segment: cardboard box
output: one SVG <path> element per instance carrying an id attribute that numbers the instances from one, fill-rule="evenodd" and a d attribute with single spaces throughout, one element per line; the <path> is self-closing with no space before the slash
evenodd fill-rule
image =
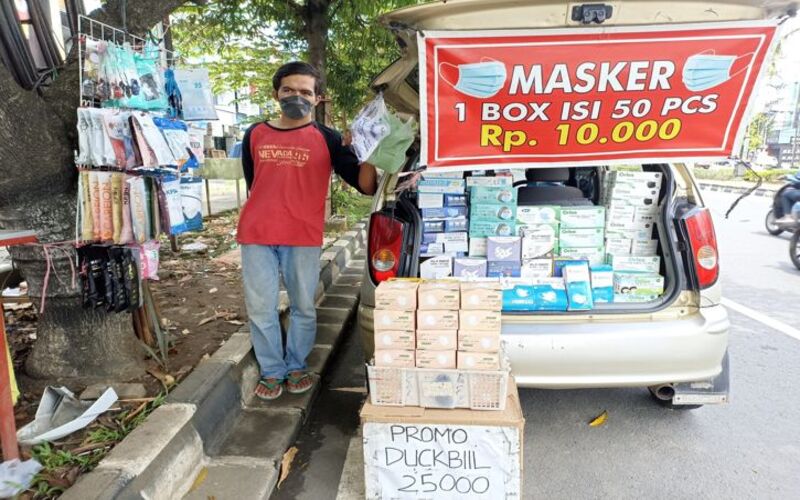
<path id="1" fill-rule="evenodd" d="M 525 227 L 521 232 L 522 239 L 521 246 L 521 259 L 535 259 L 548 257 L 552 257 L 558 250 L 559 243 L 558 236 L 558 224 L 538 224 Z"/>
<path id="2" fill-rule="evenodd" d="M 486 277 L 487 271 L 487 261 L 485 258 L 477 257 L 471 257 L 467 258 L 458 258 L 454 260 L 454 267 L 453 276 L 459 278 L 477 278 Z"/>
<path id="3" fill-rule="evenodd" d="M 545 278 L 552 277 L 553 273 L 553 260 L 550 258 L 544 258 L 540 259 L 526 259 L 522 261 L 520 276 L 523 278 Z"/>
<path id="4" fill-rule="evenodd" d="M 521 273 L 521 262 L 513 262 L 489 261 L 487 264 L 487 277 L 491 278 L 514 277 L 520 277 Z"/>
<path id="5" fill-rule="evenodd" d="M 445 224 L 444 220 L 423 220 L 423 233 L 443 233 L 445 229 Z"/>
<path id="6" fill-rule="evenodd" d="M 527 279 L 525 283 L 509 281 L 503 290 L 503 311 L 567 311 L 568 301 L 564 280 L 560 278 L 534 280 L 530 284 Z"/>
<path id="7" fill-rule="evenodd" d="M 521 259 L 521 238 L 517 236 L 509 236 L 505 237 L 487 237 L 487 260 L 489 261 L 518 263 Z"/>
<path id="8" fill-rule="evenodd" d="M 657 212 L 647 211 L 636 211 L 633 221 L 634 227 L 651 227 L 656 224 L 658 216 Z"/>
<path id="9" fill-rule="evenodd" d="M 603 228 L 586 228 L 578 229 L 561 227 L 559 231 L 559 247 L 596 247 L 603 246 L 605 232 Z"/>
<path id="10" fill-rule="evenodd" d="M 375 309 L 382 309 L 407 310 L 414 311 L 417 306 L 417 289 L 420 283 L 415 280 L 390 280 L 381 282 L 375 290 Z"/>
<path id="11" fill-rule="evenodd" d="M 424 243 L 420 245 L 420 257 L 435 256 L 445 254 L 445 245 L 442 243 Z"/>
<path id="12" fill-rule="evenodd" d="M 451 219 L 444 219 L 445 226 L 444 231 L 447 233 L 462 232 L 466 232 L 469 227 L 469 220 L 465 218 L 455 218 Z"/>
<path id="13" fill-rule="evenodd" d="M 608 303 L 613 302 L 614 295 L 613 268 L 609 265 L 605 264 L 598 266 L 591 266 L 590 272 L 592 291 L 592 296 L 595 303 Z"/>
<path id="14" fill-rule="evenodd" d="M 476 310 L 483 309 L 496 311 L 500 311 L 502 307 L 502 291 L 498 282 L 494 280 L 489 281 L 467 282 L 461 282 L 461 308 L 464 310 Z"/>
<path id="15" fill-rule="evenodd" d="M 418 193 L 417 202 L 417 206 L 421 209 L 440 208 L 444 206 L 444 198 L 442 194 L 436 193 Z"/>
<path id="16" fill-rule="evenodd" d="M 515 205 L 503 204 L 473 204 L 470 209 L 470 218 L 473 220 L 492 222 L 500 222 L 515 219 L 516 207 Z"/>
<path id="17" fill-rule="evenodd" d="M 629 238 L 623 238 L 611 237 L 612 233 L 607 233 L 606 244 L 606 254 L 612 254 L 627 255 L 631 254 L 632 244 L 632 240 Z"/>
<path id="18" fill-rule="evenodd" d="M 501 345 L 501 337 L 500 332 L 459 330 L 458 333 L 457 347 L 459 351 L 472 352 L 488 352 L 490 353 L 499 352 Z"/>
<path id="19" fill-rule="evenodd" d="M 465 193 L 460 193 L 456 194 L 444 194 L 443 199 L 443 203 L 445 207 L 467 207 L 467 197 Z"/>
<path id="20" fill-rule="evenodd" d="M 647 222 L 642 219 L 637 220 L 625 221 L 620 220 L 616 221 L 607 221 L 606 227 L 609 232 L 626 231 L 647 231 L 652 234 L 653 222 Z"/>
<path id="21" fill-rule="evenodd" d="M 567 257 L 557 257 L 553 259 L 553 277 L 563 277 L 563 269 L 566 265 L 575 264 L 581 264 L 585 263 L 588 264 L 588 260 L 583 259 L 579 259 Z"/>
<path id="22" fill-rule="evenodd" d="M 430 351 L 446 350 L 455 351 L 457 347 L 457 330 L 418 330 L 416 334 L 416 348 L 419 350 L 432 350 Z"/>
<path id="23" fill-rule="evenodd" d="M 376 350 L 414 350 L 416 347 L 416 334 L 412 331 L 378 331 L 374 333 L 375 346 Z"/>
<path id="24" fill-rule="evenodd" d="M 513 221 L 498 222 L 478 221 L 472 221 L 469 227 L 469 234 L 470 238 L 477 237 L 502 236 L 512 236 L 515 231 L 515 222 Z"/>
<path id="25" fill-rule="evenodd" d="M 564 267 L 563 272 L 566 285 L 568 300 L 568 310 L 590 310 L 594 308 L 592 289 L 589 268 L 587 264 L 572 264 Z"/>
<path id="26" fill-rule="evenodd" d="M 462 172 L 437 172 L 429 170 L 423 171 L 422 178 L 425 179 L 452 179 L 459 180 L 464 178 Z"/>
<path id="27" fill-rule="evenodd" d="M 664 277 L 657 274 L 633 273 L 618 272 L 614 271 L 614 302 L 646 302 L 658 299 L 663 294 L 664 288 Z"/>
<path id="28" fill-rule="evenodd" d="M 510 176 L 476 176 L 474 175 L 466 178 L 466 184 L 468 188 L 475 186 L 504 187 L 510 187 L 513 183 L 513 178 Z"/>
<path id="29" fill-rule="evenodd" d="M 402 368 L 411 368 L 415 366 L 415 351 L 413 350 L 385 349 L 376 349 L 374 355 L 375 366 Z"/>
<path id="30" fill-rule="evenodd" d="M 559 217 L 559 221 L 562 228 L 599 228 L 604 226 L 605 222 L 605 207 L 599 206 L 591 207 L 561 207 Z"/>
<path id="31" fill-rule="evenodd" d="M 616 273 L 622 273 L 629 272 L 658 274 L 660 270 L 660 256 L 638 256 L 612 255 L 609 262 Z"/>
<path id="32" fill-rule="evenodd" d="M 632 244 L 632 249 L 631 254 L 637 256 L 653 256 L 657 255 L 658 250 L 658 246 L 659 240 L 648 239 L 646 240 L 634 240 Z"/>
<path id="33" fill-rule="evenodd" d="M 600 265 L 605 263 L 606 255 L 606 248 L 602 246 L 598 247 L 582 247 L 578 248 L 570 247 L 561 247 L 559 250 L 559 256 L 574 259 L 586 260 L 591 265 Z"/>
<path id="34" fill-rule="evenodd" d="M 428 193 L 457 194 L 465 192 L 465 183 L 463 179 L 421 179 L 416 186 L 419 193 Z"/>
<path id="35" fill-rule="evenodd" d="M 616 230 L 612 231 L 610 230 L 606 232 L 606 238 L 612 239 L 619 238 L 623 238 L 632 240 L 641 239 L 650 239 L 652 236 L 652 229 L 632 229 L 628 230 Z"/>
<path id="36" fill-rule="evenodd" d="M 416 352 L 416 368 L 437 369 L 456 369 L 456 350 L 424 350 L 418 349 Z M 455 341 L 455 336 L 453 340 Z"/>
<path id="37" fill-rule="evenodd" d="M 556 206 L 549 206 L 543 205 L 541 206 L 517 206 L 517 215 L 516 215 L 518 223 L 523 224 L 551 224 L 558 223 L 559 217 L 560 207 Z"/>
<path id="38" fill-rule="evenodd" d="M 464 218 L 467 218 L 468 212 L 467 207 L 443 207 L 431 208 L 425 208 L 421 209 L 422 218 L 426 219 Z"/>
<path id="39" fill-rule="evenodd" d="M 470 187 L 470 204 L 491 203 L 517 204 L 517 190 L 512 187 L 505 186 L 501 187 L 479 186 Z"/>
<path id="40" fill-rule="evenodd" d="M 485 352 L 457 351 L 457 366 L 459 369 L 470 370 L 500 370 L 500 354 L 496 352 Z"/>
<path id="41" fill-rule="evenodd" d="M 636 207 L 629 205 L 619 205 L 607 210 L 606 215 L 606 222 L 629 222 L 633 221 L 636 211 Z"/>
<path id="42" fill-rule="evenodd" d="M 501 311 L 479 310 L 461 310 L 459 313 L 459 324 L 461 329 L 473 331 L 494 331 L 499 333 L 501 329 Z"/>
<path id="43" fill-rule="evenodd" d="M 458 311 L 444 310 L 422 310 L 417 312 L 417 325 L 420 330 L 457 330 L 459 325 L 458 321 L 459 315 Z"/>
<path id="44" fill-rule="evenodd" d="M 487 253 L 487 237 L 469 237 L 469 248 L 468 252 L 470 257 L 486 257 Z"/>
<path id="45" fill-rule="evenodd" d="M 420 277 L 424 279 L 438 279 L 448 277 L 452 275 L 452 257 L 446 256 L 438 256 L 426 259 L 420 263 Z"/>
<path id="46" fill-rule="evenodd" d="M 629 171 L 620 171 L 609 172 L 609 179 L 613 182 L 619 181 L 626 182 L 648 182 L 661 183 L 663 178 L 663 173 L 659 172 Z"/>
<path id="47" fill-rule="evenodd" d="M 379 309 L 375 309 L 374 314 L 374 331 L 414 331 L 415 327 L 415 311 Z"/>
<path id="48" fill-rule="evenodd" d="M 424 281 L 419 285 L 418 292 L 418 310 L 458 310 L 460 305 L 460 287 L 458 281 L 452 280 L 443 280 L 441 281 Z"/>
<path id="49" fill-rule="evenodd" d="M 419 407 L 376 406 L 367 401 L 360 411 L 364 448 L 365 499 L 404 498 L 409 494 L 399 490 L 412 481 L 417 485 L 421 485 L 423 474 L 426 481 L 437 485 L 443 482 L 449 487 L 449 478 L 455 472 L 447 465 L 433 463 L 410 468 L 406 463 L 416 463 L 419 451 L 430 449 L 444 457 L 455 456 L 464 463 L 467 455 L 472 466 L 467 476 L 480 485 L 489 485 L 484 497 L 494 499 L 523 498 L 522 481 L 524 420 L 515 383 L 509 376 L 508 392 L 505 398 L 503 411 L 487 411 L 463 409 L 427 409 Z M 431 388 L 433 392 L 447 397 L 451 384 L 440 384 Z M 456 495 L 453 493 L 432 492 L 424 494 L 432 498 Z M 429 432 L 433 437 L 429 443 L 418 439 L 423 428 L 427 439 Z"/>

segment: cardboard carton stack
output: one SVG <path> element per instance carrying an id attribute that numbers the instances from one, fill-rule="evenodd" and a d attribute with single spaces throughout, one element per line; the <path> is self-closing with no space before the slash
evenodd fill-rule
<path id="1" fill-rule="evenodd" d="M 499 282 L 487 281 L 461 282 L 461 308 L 459 312 L 459 319 L 457 365 L 459 369 L 474 370 L 499 370 L 501 366 L 500 361 L 500 348 L 502 293 Z"/>
<path id="2" fill-rule="evenodd" d="M 418 290 L 418 301 L 416 343 L 416 367 L 421 368 L 450 369 L 456 368 L 457 335 L 459 324 L 460 286 L 458 282 L 453 280 L 422 281 Z"/>
<path id="3" fill-rule="evenodd" d="M 415 366 L 416 335 L 415 334 L 417 301 L 417 291 L 419 284 L 416 280 L 394 280 L 382 282 L 375 290 L 374 331 L 375 351 L 375 366 L 408 368 Z"/>
<path id="4" fill-rule="evenodd" d="M 512 186 L 512 179 L 509 175 L 495 177 L 468 177 L 470 195 L 469 259 L 463 259 L 460 263 L 460 269 L 477 268 L 480 272 L 456 272 L 454 276 L 471 278 L 491 276 L 498 273 L 505 264 L 492 264 L 492 259 L 488 258 L 489 249 L 488 237 L 509 237 L 515 235 L 515 222 L 517 205 L 516 191 Z"/>
<path id="5" fill-rule="evenodd" d="M 422 244 L 420 251 L 422 261 L 420 265 L 420 277 L 431 279 L 449 277 L 453 272 L 453 260 L 467 255 L 468 248 L 468 232 L 469 224 L 465 183 L 459 172 L 452 174 L 429 174 L 418 183 L 418 194 L 417 203 L 421 213 L 423 226 Z"/>
<path id="6" fill-rule="evenodd" d="M 559 206 L 525 206 L 517 209 L 517 232 L 522 237 L 521 246 L 521 269 L 520 276 L 524 278 L 547 278 L 553 276 L 553 258 L 558 255 L 559 247 Z"/>
<path id="7" fill-rule="evenodd" d="M 613 278 L 614 302 L 644 302 L 657 299 L 664 292 L 664 278 L 660 274 L 660 258 L 657 254 L 659 240 L 652 238 L 657 223 L 658 201 L 664 175 L 659 172 L 641 172 L 615 171 L 608 174 L 603 199 L 607 208 L 606 223 L 606 243 L 607 263 L 613 268 Z"/>

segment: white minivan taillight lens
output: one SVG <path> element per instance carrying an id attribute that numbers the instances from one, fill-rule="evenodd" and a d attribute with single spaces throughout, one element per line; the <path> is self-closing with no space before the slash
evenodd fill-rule
<path id="1" fill-rule="evenodd" d="M 371 277 L 376 284 L 397 276 L 400 260 L 404 231 L 404 223 L 390 215 L 376 212 L 371 215 L 369 228 L 368 249 L 368 260 Z"/>
<path id="2" fill-rule="evenodd" d="M 709 287 L 716 283 L 719 273 L 718 248 L 711 213 L 706 207 L 697 210 L 685 219 L 692 254 L 693 264 L 699 288 L 704 289 Z"/>

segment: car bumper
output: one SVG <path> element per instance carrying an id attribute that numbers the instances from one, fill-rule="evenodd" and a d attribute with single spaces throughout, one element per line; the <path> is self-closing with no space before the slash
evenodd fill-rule
<path id="1" fill-rule="evenodd" d="M 728 343 L 729 318 L 723 306 L 713 306 L 679 319 L 669 320 L 545 322 L 533 321 L 526 323 L 515 318 L 503 323 L 502 338 L 518 385 L 522 387 L 549 388 L 570 388 L 647 386 L 678 382 L 706 380 L 719 374 Z M 373 351 L 372 308 L 361 305 L 359 309 L 359 323 L 366 354 Z"/>

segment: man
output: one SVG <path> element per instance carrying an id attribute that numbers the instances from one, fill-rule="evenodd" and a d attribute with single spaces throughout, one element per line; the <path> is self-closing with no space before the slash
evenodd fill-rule
<path id="1" fill-rule="evenodd" d="M 306 370 L 306 359 L 315 342 L 316 332 L 315 294 L 319 276 L 319 260 L 323 235 L 325 203 L 331 168 L 349 184 L 364 194 L 373 194 L 376 189 L 376 172 L 373 166 L 359 163 L 353 151 L 344 145 L 339 133 L 314 121 L 313 112 L 320 99 L 320 75 L 314 67 L 304 62 L 291 62 L 280 67 L 273 77 L 273 97 L 280 103 L 281 114 L 278 119 L 255 124 L 246 131 L 242 145 L 242 161 L 245 179 L 250 195 L 241 212 L 237 237 L 242 253 L 242 269 L 247 311 L 249 316 L 252 340 L 261 375 L 255 396 L 267 400 L 277 399 L 285 388 L 291 393 L 304 393 L 312 387 L 312 380 Z M 283 278 L 290 300 L 290 322 L 284 351 L 278 314 L 279 294 L 279 272 Z"/>
<path id="2" fill-rule="evenodd" d="M 788 181 L 793 185 L 781 193 L 781 199 L 783 214 L 783 216 L 775 222 L 784 223 L 789 223 L 794 222 L 791 211 L 794 204 L 800 202 L 800 171 L 791 176 L 788 177 Z"/>

